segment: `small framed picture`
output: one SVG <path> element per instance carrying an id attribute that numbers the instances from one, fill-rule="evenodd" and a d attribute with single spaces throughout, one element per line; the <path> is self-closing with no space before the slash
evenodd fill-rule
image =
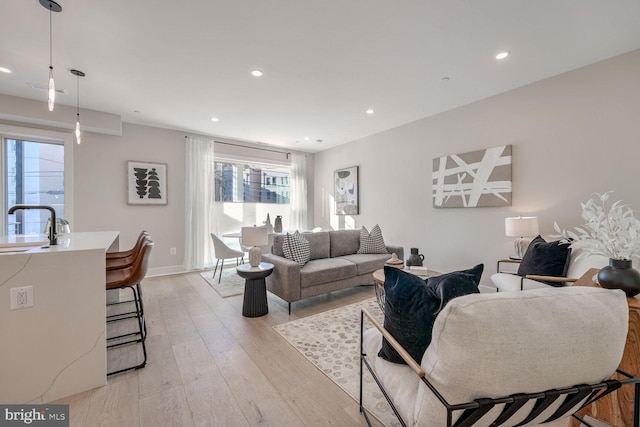
<path id="1" fill-rule="evenodd" d="M 354 166 L 352 167 L 336 170 L 334 174 L 334 185 L 335 213 L 337 215 L 359 215 L 359 199 L 358 166 Z"/>
<path id="2" fill-rule="evenodd" d="M 167 205 L 168 201 L 167 196 L 167 163 L 156 163 L 133 161 L 127 161 L 127 167 L 128 179 L 127 183 L 128 201 L 128 205 Z"/>

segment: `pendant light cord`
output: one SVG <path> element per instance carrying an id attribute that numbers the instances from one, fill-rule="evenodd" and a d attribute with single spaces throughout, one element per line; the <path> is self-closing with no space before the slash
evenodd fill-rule
<path id="1" fill-rule="evenodd" d="M 52 63 L 52 10 L 53 6 L 51 2 L 49 2 L 50 18 L 50 67 L 49 65 L 50 70 L 53 70 Z"/>

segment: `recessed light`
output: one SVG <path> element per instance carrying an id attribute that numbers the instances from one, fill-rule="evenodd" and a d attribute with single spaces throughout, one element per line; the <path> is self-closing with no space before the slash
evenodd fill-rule
<path id="1" fill-rule="evenodd" d="M 138 114 L 142 111 L 139 110 L 133 110 L 133 112 Z"/>
<path id="2" fill-rule="evenodd" d="M 501 52 L 496 55 L 496 59 L 500 60 L 504 59 L 510 55 L 510 52 L 508 51 L 504 51 L 502 52 Z"/>
<path id="3" fill-rule="evenodd" d="M 6 73 L 8 74 L 12 72 L 10 69 L 4 67 L 0 67 L 0 72 Z"/>
<path id="4" fill-rule="evenodd" d="M 375 110 L 373 109 L 368 109 L 367 108 L 366 113 L 370 115 L 375 113 Z"/>
<path id="5" fill-rule="evenodd" d="M 305 141 L 309 141 L 310 139 L 310 137 L 306 136 L 304 138 Z"/>
<path id="6" fill-rule="evenodd" d="M 261 77 L 265 74 L 260 70 L 258 69 L 255 69 L 251 70 L 251 75 L 255 77 Z"/>
<path id="7" fill-rule="evenodd" d="M 443 78 L 442 76 L 441 81 L 449 81 L 450 79 L 450 77 L 446 76 L 444 77 Z"/>
<path id="8" fill-rule="evenodd" d="M 219 120 L 219 118 L 217 117 L 211 117 L 211 121 L 214 122 L 218 122 Z"/>
<path id="9" fill-rule="evenodd" d="M 317 138 L 316 143 L 320 144 L 324 141 L 322 139 L 318 139 Z"/>

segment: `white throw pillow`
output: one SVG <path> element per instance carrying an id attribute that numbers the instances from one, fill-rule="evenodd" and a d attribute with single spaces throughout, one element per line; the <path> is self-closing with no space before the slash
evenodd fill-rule
<path id="1" fill-rule="evenodd" d="M 311 250 L 309 242 L 296 230 L 294 234 L 287 233 L 282 246 L 285 257 L 298 263 L 302 268 L 310 259 Z"/>
<path id="2" fill-rule="evenodd" d="M 376 224 L 369 233 L 365 226 L 362 226 L 360 233 L 360 246 L 356 254 L 384 254 L 388 253 L 382 234 L 380 227 Z"/>

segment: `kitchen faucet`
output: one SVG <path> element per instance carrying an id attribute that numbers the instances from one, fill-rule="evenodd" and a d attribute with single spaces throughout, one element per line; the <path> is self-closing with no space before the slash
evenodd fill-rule
<path id="1" fill-rule="evenodd" d="M 48 231 L 49 245 L 57 245 L 56 219 L 56 215 L 55 211 L 51 206 L 43 205 L 22 204 L 18 204 L 13 206 L 8 210 L 8 214 L 13 214 L 17 210 L 22 209 L 26 210 L 31 209 L 38 209 L 49 210 L 51 213 L 50 222 L 51 226 L 50 226 Z"/>

